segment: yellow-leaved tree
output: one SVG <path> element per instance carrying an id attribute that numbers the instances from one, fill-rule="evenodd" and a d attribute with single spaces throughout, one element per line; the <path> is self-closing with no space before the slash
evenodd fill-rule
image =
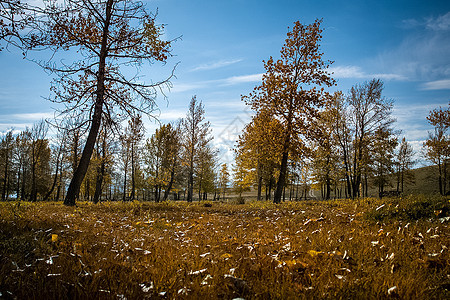
<path id="1" fill-rule="evenodd" d="M 445 195 L 447 193 L 448 169 L 450 154 L 450 139 L 447 131 L 450 125 L 450 107 L 445 108 L 439 107 L 441 108 L 432 110 L 427 118 L 430 124 L 434 126 L 434 134 L 430 133 L 428 138 L 424 144 L 426 158 L 433 163 L 437 165 L 438 171 L 439 190 L 441 195 Z"/>
<path id="2" fill-rule="evenodd" d="M 274 203 L 280 203 L 287 173 L 289 155 L 295 150 L 300 154 L 308 148 L 308 140 L 314 139 L 320 136 L 319 127 L 315 124 L 321 108 L 329 96 L 322 86 L 332 86 L 336 82 L 331 77 L 327 70 L 331 62 L 322 60 L 323 54 L 320 50 L 320 42 L 322 38 L 321 20 L 317 20 L 308 26 L 296 21 L 291 31 L 287 33 L 287 38 L 281 50 L 281 56 L 277 61 L 271 57 L 263 63 L 266 71 L 263 76 L 261 85 L 255 88 L 249 96 L 244 97 L 244 101 L 257 112 L 266 111 L 280 122 L 282 130 L 282 136 L 279 142 L 281 147 L 281 164 L 274 199 Z"/>

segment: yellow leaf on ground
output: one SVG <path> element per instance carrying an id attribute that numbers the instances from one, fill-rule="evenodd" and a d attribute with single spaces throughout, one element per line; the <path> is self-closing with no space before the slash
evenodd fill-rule
<path id="1" fill-rule="evenodd" d="M 301 267 L 306 268 L 307 266 L 307 264 L 299 260 L 294 259 L 290 260 L 284 261 L 287 267 L 291 268 L 294 267 Z"/>
<path id="2" fill-rule="evenodd" d="M 309 250 L 307 253 L 313 257 L 315 257 L 323 253 L 324 252 L 312 250 Z"/>
<path id="3" fill-rule="evenodd" d="M 58 239 L 58 235 L 56 234 L 52 234 L 51 237 L 52 242 L 56 242 Z"/>

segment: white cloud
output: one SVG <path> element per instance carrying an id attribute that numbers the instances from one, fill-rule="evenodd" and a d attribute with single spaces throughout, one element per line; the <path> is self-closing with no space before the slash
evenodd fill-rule
<path id="1" fill-rule="evenodd" d="M 0 115 L 0 132 L 4 132 L 12 128 L 15 130 L 23 130 L 27 127 L 31 127 L 34 123 L 43 119 L 50 119 L 54 118 L 54 112 L 39 112 L 37 113 L 26 113 L 10 114 L 6 114 Z"/>
<path id="2" fill-rule="evenodd" d="M 450 79 L 445 79 L 441 80 L 431 81 L 423 84 L 422 87 L 423 90 L 445 90 L 450 89 Z"/>
<path id="3" fill-rule="evenodd" d="M 395 74 L 399 74 L 410 80 L 425 81 L 437 81 L 450 77 L 450 39 L 450 11 L 442 15 L 434 18 L 422 19 L 421 20 L 413 19 L 403 20 L 401 27 L 405 30 L 405 34 L 398 46 L 384 52 L 380 54 L 374 62 L 378 67 L 390 70 Z"/>
<path id="4" fill-rule="evenodd" d="M 258 82 L 262 80 L 262 78 L 263 74 L 261 73 L 259 74 L 255 74 L 238 76 L 234 76 L 224 79 L 223 82 L 226 85 L 232 85 L 236 84 L 254 82 Z"/>
<path id="5" fill-rule="evenodd" d="M 40 112 L 36 113 L 27 113 L 13 114 L 8 117 L 12 119 L 27 120 L 39 120 L 43 119 L 52 118 L 54 117 L 54 113 L 52 112 Z"/>
<path id="6" fill-rule="evenodd" d="M 390 73 L 385 74 L 381 73 L 366 73 L 358 66 L 338 66 L 334 67 L 330 67 L 328 70 L 333 73 L 332 77 L 339 78 L 352 78 L 365 79 L 378 78 L 386 80 L 407 80 L 404 76 L 398 74 Z"/>
<path id="7" fill-rule="evenodd" d="M 220 68 L 234 64 L 242 61 L 242 59 L 236 59 L 232 60 L 223 60 L 207 64 L 203 64 L 191 70 L 192 71 L 200 71 L 211 70 Z"/>
<path id="8" fill-rule="evenodd" d="M 448 12 L 444 15 L 440 16 L 435 19 L 431 18 L 427 20 L 426 25 L 426 26 L 428 29 L 437 30 L 441 31 L 441 30 L 445 31 L 450 30 L 450 12 Z"/>
<path id="9" fill-rule="evenodd" d="M 174 121 L 181 118 L 185 117 L 186 115 L 187 110 L 169 110 L 165 111 L 161 111 L 159 117 L 161 120 L 165 120 Z"/>

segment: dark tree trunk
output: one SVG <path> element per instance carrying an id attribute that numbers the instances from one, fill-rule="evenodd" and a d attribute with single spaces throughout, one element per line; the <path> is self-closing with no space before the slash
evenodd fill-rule
<path id="1" fill-rule="evenodd" d="M 61 192 L 62 179 L 62 175 L 60 174 L 59 178 L 59 182 L 58 183 L 56 195 L 55 200 L 58 201 L 59 201 Z"/>
<path id="2" fill-rule="evenodd" d="M 8 164 L 9 156 L 9 150 L 7 149 L 6 148 L 5 163 L 4 178 L 3 183 L 2 200 L 5 201 L 7 200 L 7 195 L 8 177 L 8 168 L 9 162 Z"/>
<path id="3" fill-rule="evenodd" d="M 166 201 L 170 192 L 171 191 L 174 180 L 175 170 L 175 164 L 172 165 L 170 180 L 167 187 L 166 188 L 163 198 L 163 201 Z"/>
<path id="4" fill-rule="evenodd" d="M 123 191 L 123 195 L 122 200 L 125 201 L 127 200 L 126 194 L 127 186 L 127 166 L 125 166 L 124 178 Z"/>
<path id="5" fill-rule="evenodd" d="M 16 194 L 16 200 L 19 200 L 20 196 L 20 188 L 21 172 L 21 166 L 19 166 L 17 176 Z"/>
<path id="6" fill-rule="evenodd" d="M 93 199 L 93 203 L 97 204 L 100 200 L 102 192 L 102 187 L 104 172 L 104 165 L 103 160 L 100 167 L 100 168 L 97 169 L 96 183 L 94 195 Z"/>
<path id="7" fill-rule="evenodd" d="M 32 176 L 31 180 L 32 180 L 30 200 L 33 202 L 37 201 L 37 195 L 36 176 L 36 164 L 34 154 L 32 154 L 33 156 L 32 161 L 32 165 L 31 176 Z"/>
<path id="8" fill-rule="evenodd" d="M 55 187 L 57 182 L 58 176 L 59 166 L 59 157 L 58 159 L 56 163 L 56 167 L 54 179 L 52 185 L 50 189 L 45 196 L 44 195 L 43 201 L 47 201 L 52 193 L 53 193 Z M 58 153 L 58 158 L 59 156 L 59 154 Z"/>
<path id="9" fill-rule="evenodd" d="M 154 195 L 154 199 L 157 204 L 160 200 L 159 194 L 160 195 L 159 191 L 160 187 L 157 185 L 155 185 Z"/>
<path id="10" fill-rule="evenodd" d="M 25 200 L 26 196 L 25 198 L 25 189 L 26 187 L 25 182 L 26 170 L 25 165 L 22 170 L 23 171 L 22 175 L 21 190 L 21 194 L 20 198 L 21 200 Z"/>
<path id="11" fill-rule="evenodd" d="M 135 153 L 134 145 L 134 141 L 132 141 L 131 146 L 131 172 L 132 170 L 131 179 L 131 194 L 130 199 L 133 200 L 135 199 L 135 163 L 134 159 Z"/>
<path id="12" fill-rule="evenodd" d="M 193 171 L 190 171 L 189 175 L 188 184 L 188 189 L 187 202 L 192 202 L 193 200 Z"/>
<path id="13" fill-rule="evenodd" d="M 90 178 L 86 178 L 85 185 L 85 197 L 86 201 L 89 201 L 90 199 L 90 187 L 91 183 L 89 179 Z"/>
<path id="14" fill-rule="evenodd" d="M 262 182 L 263 179 L 261 175 L 261 168 L 259 158 L 258 160 L 257 170 L 258 182 L 257 197 L 257 201 L 259 201 L 261 200 Z"/>
<path id="15" fill-rule="evenodd" d="M 279 179 L 278 180 L 276 189 L 273 202 L 276 203 L 281 203 L 282 196 L 283 192 L 283 189 L 285 185 L 285 181 L 287 172 L 288 152 L 286 145 L 285 145 L 282 157 Z"/>
<path id="16" fill-rule="evenodd" d="M 86 174 L 93 151 L 101 123 L 104 99 L 105 88 L 104 84 L 105 78 L 106 58 L 108 55 L 107 44 L 112 8 L 114 0 L 108 0 L 106 6 L 105 25 L 103 29 L 101 46 L 99 60 L 99 69 L 97 77 L 97 82 L 96 99 L 92 119 L 91 126 L 81 158 L 77 168 L 69 185 L 64 204 L 70 206 L 74 206 L 76 203 L 76 197 L 79 193 L 82 182 Z"/>
<path id="17" fill-rule="evenodd" d="M 102 154 L 100 166 L 97 169 L 96 184 L 93 201 L 96 205 L 101 199 L 102 189 L 103 180 L 105 172 L 106 149 L 106 131 L 104 131 L 102 145 Z"/>

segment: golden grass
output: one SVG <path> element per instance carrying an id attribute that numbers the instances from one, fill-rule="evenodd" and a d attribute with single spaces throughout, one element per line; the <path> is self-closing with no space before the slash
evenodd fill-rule
<path id="1" fill-rule="evenodd" d="M 161 204 L 137 202 L 125 203 L 79 203 L 77 207 L 66 207 L 59 203 L 40 203 L 12 202 L 0 203 L 0 298 L 37 299 L 146 299 L 208 299 L 241 297 L 247 299 L 341 298 L 366 299 L 397 297 L 408 299 L 450 299 L 449 235 L 448 222 L 442 215 L 448 207 L 448 199 L 426 200 L 435 203 L 431 206 L 436 215 L 408 219 L 408 214 L 401 214 L 402 210 L 409 209 L 408 203 L 417 203 L 415 198 L 395 200 L 366 199 L 355 201 L 346 200 L 289 202 L 278 205 L 266 202 L 253 202 L 243 205 L 213 203 L 210 208 L 201 203 L 170 202 Z"/>

